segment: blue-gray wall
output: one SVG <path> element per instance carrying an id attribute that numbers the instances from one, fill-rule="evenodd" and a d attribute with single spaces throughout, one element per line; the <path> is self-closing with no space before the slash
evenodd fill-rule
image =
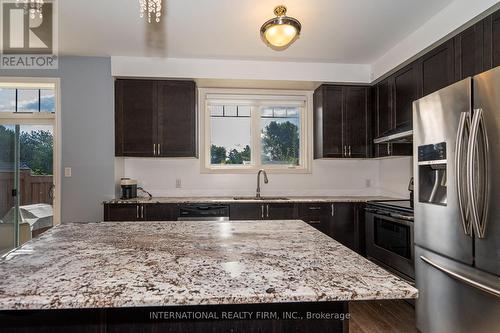
<path id="1" fill-rule="evenodd" d="M 60 57 L 58 70 L 0 70 L 0 76 L 37 77 L 57 77 L 61 79 L 62 162 L 61 168 L 72 167 L 72 178 L 62 178 L 62 222 L 98 221 L 102 220 L 102 201 L 114 197 L 115 192 L 114 177 L 114 92 L 110 58 L 94 57 Z"/>

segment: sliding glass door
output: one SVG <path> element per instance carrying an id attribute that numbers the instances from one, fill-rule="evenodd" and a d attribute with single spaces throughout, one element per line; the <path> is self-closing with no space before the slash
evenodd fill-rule
<path id="1" fill-rule="evenodd" d="M 54 166 L 56 161 L 55 146 L 56 103 L 55 88 L 54 84 L 18 83 L 12 84 L 0 82 L 0 256 L 32 239 L 58 223 L 55 218 L 54 198 L 56 198 L 57 179 Z"/>
<path id="2" fill-rule="evenodd" d="M 19 185 L 18 164 L 19 166 L 19 126 L 13 125 L 0 125 L 0 256 L 4 253 L 16 247 L 18 243 L 19 231 L 18 211 L 19 203 L 17 193 Z M 10 222 L 6 222 L 7 218 L 9 218 Z"/>

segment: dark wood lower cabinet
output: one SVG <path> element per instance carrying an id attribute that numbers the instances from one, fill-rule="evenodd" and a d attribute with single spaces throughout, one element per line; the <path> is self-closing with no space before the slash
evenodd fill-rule
<path id="1" fill-rule="evenodd" d="M 148 204 L 144 205 L 145 207 L 145 220 L 150 221 L 176 221 L 179 216 L 179 206 L 176 204 L 163 204 L 157 203 L 159 204 Z"/>
<path id="2" fill-rule="evenodd" d="M 104 221 L 110 222 L 113 221 L 119 222 L 120 221 L 173 221 L 177 220 L 179 213 L 178 204 L 147 203 L 145 204 L 104 204 Z"/>
<path id="3" fill-rule="evenodd" d="M 143 220 L 141 217 L 141 205 L 135 204 L 104 204 L 104 221 L 139 221 Z"/>
<path id="4" fill-rule="evenodd" d="M 231 332 L 246 333 L 268 332 L 281 333 L 295 332 L 312 333 L 320 332 L 331 333 L 349 333 L 349 321 L 348 302 L 309 302 L 302 303 L 231 304 L 225 305 L 190 306 L 94 309 L 56 310 L 27 311 L 25 310 L 0 312 L 0 325 L 2 333 L 11 333 L 40 332 L 47 333 L 88 332 L 127 333 L 138 332 L 149 333 L 158 332 L 181 333 Z M 330 315 L 332 318 L 325 318 L 325 314 Z"/>
<path id="5" fill-rule="evenodd" d="M 295 203 L 288 202 L 272 203 L 262 202 L 264 203 L 230 203 L 230 220 L 277 220 L 300 219 L 358 253 L 364 254 L 364 227 L 359 224 L 363 222 L 363 214 L 359 214 L 361 203 L 344 203 L 340 202 L 330 203 L 325 202 Z M 104 204 L 104 221 L 176 221 L 179 215 L 179 205 L 171 203 L 145 203 L 141 204 Z"/>
<path id="6" fill-rule="evenodd" d="M 331 230 L 331 235 L 334 239 L 353 250 L 355 249 L 355 205 L 352 203 L 334 203 L 334 213 Z"/>
<path id="7" fill-rule="evenodd" d="M 260 203 L 256 204 L 252 203 L 236 203 L 230 205 L 230 220 L 259 220 L 264 219 L 265 215 L 265 205 Z"/>

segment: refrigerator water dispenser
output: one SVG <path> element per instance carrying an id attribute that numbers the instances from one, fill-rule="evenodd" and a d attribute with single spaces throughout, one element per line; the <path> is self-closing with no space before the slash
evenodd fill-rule
<path id="1" fill-rule="evenodd" d="M 447 170 L 446 143 L 444 142 L 435 144 L 423 145 L 418 147 L 418 162 L 419 184 L 418 198 L 419 202 L 445 206 L 447 205 Z"/>

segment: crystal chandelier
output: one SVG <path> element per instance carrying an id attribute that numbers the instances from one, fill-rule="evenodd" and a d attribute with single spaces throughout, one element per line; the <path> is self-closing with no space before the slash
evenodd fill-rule
<path id="1" fill-rule="evenodd" d="M 23 5 L 23 9 L 25 13 L 29 13 L 31 19 L 35 19 L 35 16 L 38 16 L 39 18 L 43 18 L 43 8 L 44 0 L 16 0 L 16 6 L 19 7 L 19 3 Z"/>
<path id="2" fill-rule="evenodd" d="M 161 13 L 162 5 L 162 0 L 139 0 L 140 8 L 140 17 L 142 18 L 146 15 L 147 15 L 147 19 L 150 24 L 154 16 L 156 22 L 160 22 Z"/>

